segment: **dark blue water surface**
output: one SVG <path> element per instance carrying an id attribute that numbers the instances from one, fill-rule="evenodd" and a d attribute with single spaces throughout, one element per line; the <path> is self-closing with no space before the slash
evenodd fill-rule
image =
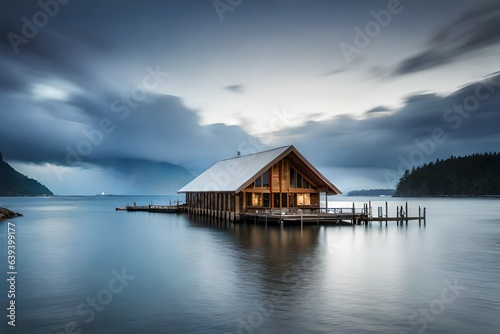
<path id="1" fill-rule="evenodd" d="M 261 226 L 220 223 L 181 214 L 129 213 L 113 209 L 135 201 L 139 204 L 168 204 L 169 197 L 96 196 L 92 197 L 2 198 L 0 205 L 22 213 L 23 217 L 0 222 L 0 266 L 2 278 L 0 286 L 2 317 L 0 328 L 3 333 L 319 333 L 498 333 L 500 329 L 500 199 L 409 199 L 410 210 L 416 213 L 418 205 L 427 207 L 427 226 L 419 227 L 418 222 L 411 222 L 406 226 L 398 226 L 394 223 L 352 227 L 322 226 Z M 8 326 L 7 224 L 14 223 L 16 232 L 16 327 Z M 351 198 L 339 197 L 339 201 L 331 202 L 329 206 L 352 206 Z M 405 203 L 388 197 L 390 212 Z M 379 205 L 385 207 L 380 198 L 371 198 L 375 214 Z M 371 199 L 356 198 L 358 207 Z"/>

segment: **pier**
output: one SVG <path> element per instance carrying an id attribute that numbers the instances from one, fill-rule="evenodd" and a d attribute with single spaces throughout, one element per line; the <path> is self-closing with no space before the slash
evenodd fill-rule
<path id="1" fill-rule="evenodd" d="M 364 204 L 362 208 L 356 208 L 354 202 L 351 208 L 324 208 L 315 211 L 293 210 L 283 209 L 285 210 L 257 210 L 254 212 L 244 212 L 240 213 L 240 218 L 242 222 L 248 223 L 261 224 L 275 223 L 284 224 L 304 224 L 345 225 L 349 226 L 360 225 L 367 225 L 377 221 L 381 225 L 385 222 L 386 227 L 389 222 L 394 222 L 398 225 L 408 224 L 409 221 L 418 221 L 419 226 L 423 225 L 426 226 L 426 209 L 419 206 L 417 215 L 409 215 L 408 202 L 406 202 L 405 207 L 401 206 L 396 207 L 396 216 L 390 216 L 388 210 L 388 203 L 385 201 L 385 213 L 382 207 L 378 207 L 378 215 L 374 217 L 371 202 Z"/>
<path id="2" fill-rule="evenodd" d="M 207 209 L 197 209 L 186 206 L 186 211 L 189 215 L 198 216 L 207 216 L 225 221 L 260 224 L 276 223 L 281 224 L 299 224 L 350 225 L 367 225 L 377 221 L 381 226 L 385 221 L 386 227 L 389 222 L 396 222 L 396 225 L 408 224 L 411 221 L 418 221 L 419 226 L 423 225 L 426 226 L 426 208 L 418 206 L 418 212 L 411 214 L 408 205 L 407 201 L 404 206 L 397 206 L 393 216 L 389 212 L 388 202 L 385 202 L 385 208 L 382 206 L 377 208 L 377 215 L 373 214 L 372 202 L 367 202 L 361 207 L 356 207 L 354 202 L 351 207 L 300 208 L 260 208 L 253 210 L 248 208 L 244 211 L 235 214 L 227 210 Z"/>
<path id="3" fill-rule="evenodd" d="M 388 202 L 385 202 L 385 207 L 378 207 L 376 216 L 373 215 L 373 210 L 371 202 L 363 204 L 363 207 L 356 207 L 354 202 L 351 207 L 337 207 L 323 208 L 315 210 L 293 209 L 264 209 L 252 211 L 240 212 L 237 220 L 231 219 L 229 213 L 216 210 L 204 212 L 190 210 L 186 204 L 181 204 L 178 202 L 174 205 L 127 205 L 122 208 L 116 206 L 115 211 L 142 212 L 165 213 L 185 213 L 196 216 L 207 216 L 226 221 L 245 223 L 264 224 L 289 224 L 312 225 L 312 224 L 353 226 L 358 225 L 367 225 L 377 221 L 381 226 L 385 221 L 386 227 L 389 222 L 394 222 L 398 225 L 408 224 L 409 221 L 418 221 L 419 226 L 423 225 L 426 226 L 426 208 L 418 207 L 418 214 L 414 215 L 409 215 L 408 201 L 404 206 L 397 206 L 394 217 L 389 215 L 388 206 Z"/>
<path id="4" fill-rule="evenodd" d="M 185 204 L 180 204 L 180 201 L 176 201 L 174 205 L 170 204 L 171 205 L 155 205 L 151 204 L 147 205 L 136 205 L 134 202 L 134 205 L 128 205 L 128 204 L 124 207 L 115 207 L 116 211 L 139 212 L 143 212 L 166 213 L 183 213 L 187 211 L 187 208 Z"/>

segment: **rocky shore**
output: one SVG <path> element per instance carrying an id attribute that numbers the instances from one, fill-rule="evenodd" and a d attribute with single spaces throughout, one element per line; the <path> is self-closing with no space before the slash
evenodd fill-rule
<path id="1" fill-rule="evenodd" d="M 22 216 L 22 214 L 14 212 L 5 208 L 0 207 L 0 220 L 8 219 Z"/>

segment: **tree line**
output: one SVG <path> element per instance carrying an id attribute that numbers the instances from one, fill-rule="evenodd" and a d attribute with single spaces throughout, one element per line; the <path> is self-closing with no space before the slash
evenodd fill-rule
<path id="1" fill-rule="evenodd" d="M 394 196 L 398 197 L 423 196 L 485 196 L 500 195 L 500 153 L 497 152 L 491 153 L 475 154 L 462 157 L 452 156 L 445 160 L 437 160 L 411 170 L 406 170 L 404 174 L 398 182 Z"/>

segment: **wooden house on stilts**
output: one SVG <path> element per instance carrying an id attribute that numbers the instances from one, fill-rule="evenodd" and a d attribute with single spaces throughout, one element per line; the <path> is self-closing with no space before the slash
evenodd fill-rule
<path id="1" fill-rule="evenodd" d="M 318 211 L 320 207 L 320 198 L 325 198 L 329 195 L 341 194 L 340 190 L 329 181 L 291 145 L 279 148 L 219 161 L 178 191 L 186 194 L 186 205 L 189 213 L 209 216 L 234 221 L 239 220 L 242 213 L 251 212 L 278 212 L 282 214 L 300 211 Z"/>

